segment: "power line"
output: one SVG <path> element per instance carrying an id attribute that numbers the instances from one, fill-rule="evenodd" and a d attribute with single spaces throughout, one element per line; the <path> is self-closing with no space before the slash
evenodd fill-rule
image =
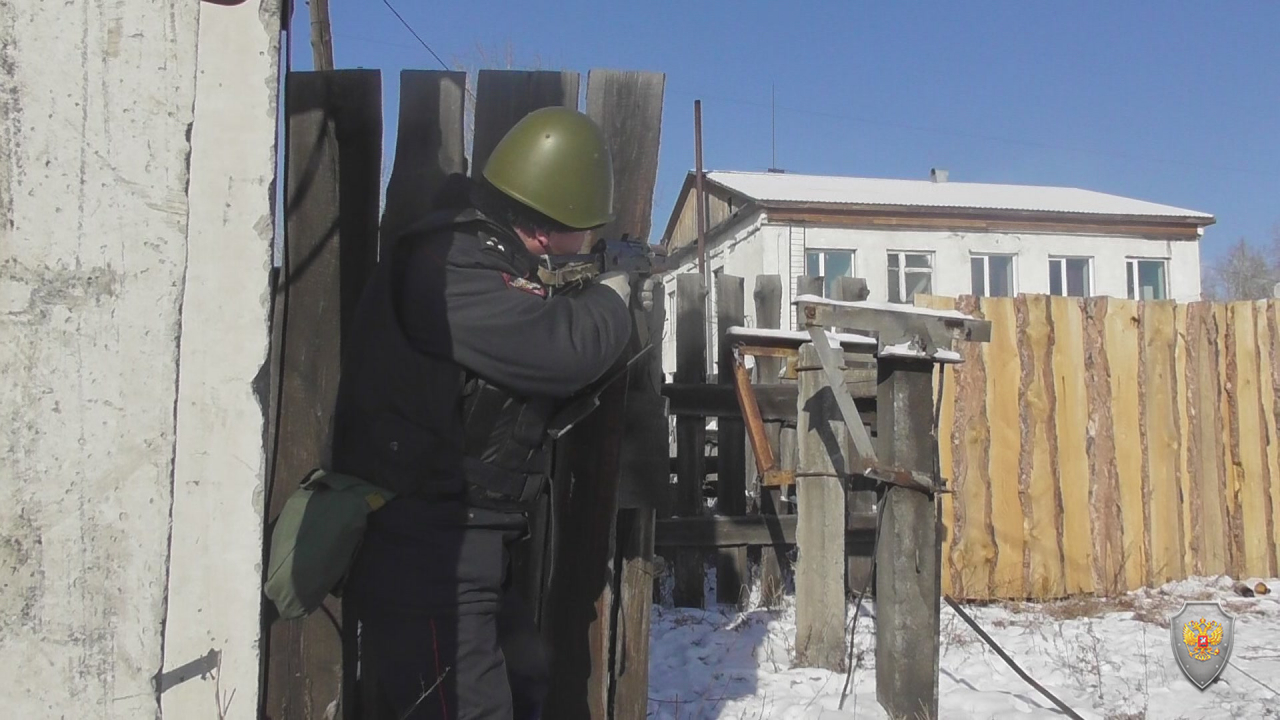
<path id="1" fill-rule="evenodd" d="M 440 64 L 446 71 L 451 69 L 440 57 L 418 34 L 391 4 L 388 0 L 382 0 L 388 8 L 404 26 L 418 41 Z"/>

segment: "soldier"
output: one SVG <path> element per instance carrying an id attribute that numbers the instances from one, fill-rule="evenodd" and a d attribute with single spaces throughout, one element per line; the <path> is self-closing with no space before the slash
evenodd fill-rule
<path id="1" fill-rule="evenodd" d="M 344 360 L 334 427 L 334 468 L 395 492 L 396 497 L 369 517 L 369 526 L 346 588 L 361 621 L 361 671 L 386 718 L 535 718 L 546 691 L 548 667 L 530 617 L 513 604 L 508 592 L 509 545 L 527 535 L 527 508 L 544 490 L 547 472 L 546 425 L 558 402 L 595 381 L 618 360 L 631 334 L 630 278 L 622 273 L 604 273 L 578 294 L 550 296 L 537 277 L 538 256 L 580 252 L 589 231 L 612 220 L 612 162 L 600 128 L 585 115 L 565 108 L 546 108 L 527 115 L 500 141 L 477 179 L 452 178 L 463 187 L 459 199 L 398 236 L 385 253 L 353 317 L 353 350 Z"/>

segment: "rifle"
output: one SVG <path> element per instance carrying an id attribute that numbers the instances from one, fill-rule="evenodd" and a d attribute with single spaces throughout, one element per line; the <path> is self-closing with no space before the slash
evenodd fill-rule
<path id="1" fill-rule="evenodd" d="M 554 288 L 562 288 L 582 283 L 601 273 L 617 270 L 633 273 L 643 279 L 665 270 L 665 256 L 659 257 L 649 243 L 642 240 L 632 240 L 627 233 L 616 239 L 599 238 L 587 253 L 553 256 L 545 256 L 538 273 L 545 284 Z"/>

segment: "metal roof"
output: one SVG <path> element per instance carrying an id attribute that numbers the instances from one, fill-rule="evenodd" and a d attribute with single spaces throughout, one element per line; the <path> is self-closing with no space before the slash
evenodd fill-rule
<path id="1" fill-rule="evenodd" d="M 1214 220 L 1212 214 L 1077 188 L 922 180 L 888 179 L 758 172 L 714 171 L 705 173 L 708 180 L 761 203 L 797 203 L 935 208 L 951 208 L 1195 219 L 1210 225 Z"/>

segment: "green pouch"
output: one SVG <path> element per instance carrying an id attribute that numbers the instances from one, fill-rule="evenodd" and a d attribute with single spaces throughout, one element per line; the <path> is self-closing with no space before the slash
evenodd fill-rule
<path id="1" fill-rule="evenodd" d="M 312 471 L 289 498 L 273 525 L 264 592 L 274 605 L 281 619 L 303 618 L 318 608 L 329 593 L 340 595 L 342 583 L 361 543 L 369 514 L 394 497 L 394 493 L 367 483 L 353 476 L 318 469 Z"/>

